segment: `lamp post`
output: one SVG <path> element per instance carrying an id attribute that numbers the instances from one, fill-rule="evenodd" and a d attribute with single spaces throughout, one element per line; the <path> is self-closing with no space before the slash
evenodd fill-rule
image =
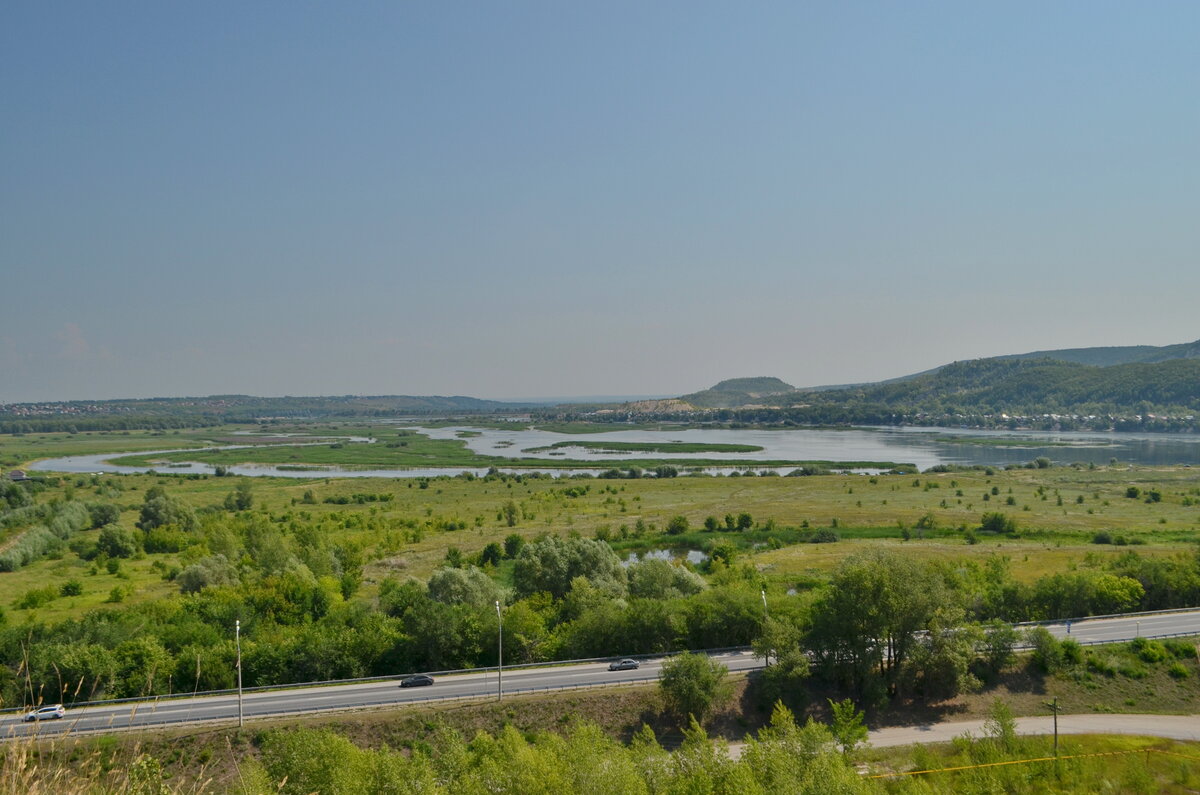
<path id="1" fill-rule="evenodd" d="M 240 643 L 240 620 L 235 620 L 235 639 L 237 658 L 236 668 L 237 672 L 238 696 L 238 716 L 239 728 L 244 727 L 244 722 L 242 696 L 242 669 Z"/>
<path id="2" fill-rule="evenodd" d="M 495 604 L 498 621 L 498 663 L 497 700 L 502 701 L 502 660 L 503 632 L 502 616 L 499 601 L 496 599 Z"/>
<path id="3" fill-rule="evenodd" d="M 767 630 L 766 623 L 769 616 L 765 588 L 762 588 L 760 591 L 764 607 L 764 635 Z M 767 649 L 764 661 L 766 666 L 770 666 L 770 649 Z"/>

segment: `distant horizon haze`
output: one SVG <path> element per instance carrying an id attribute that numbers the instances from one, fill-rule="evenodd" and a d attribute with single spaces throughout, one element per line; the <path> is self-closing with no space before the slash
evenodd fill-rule
<path id="1" fill-rule="evenodd" d="M 210 394 L 673 395 L 698 391 L 731 377 L 771 374 L 799 387 L 891 380 L 959 360 L 1058 348 L 1175 343 L 1196 339 L 1200 103 L 1192 102 L 1200 73 L 1200 3 L 1163 0 L 1152 9 L 1102 0 L 954 4 L 939 0 L 731 5 L 707 0 L 589 4 L 364 4 L 79 2 L 6 4 L 0 18 L 5 113 L 0 138 L 0 402 Z"/>

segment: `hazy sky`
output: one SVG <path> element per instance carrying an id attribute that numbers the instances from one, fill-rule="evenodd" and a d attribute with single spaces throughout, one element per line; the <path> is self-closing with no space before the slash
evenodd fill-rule
<path id="1" fill-rule="evenodd" d="M 685 393 L 734 376 L 775 375 L 799 386 L 883 379 L 961 359 L 1058 347 L 1174 343 L 1200 339 L 1200 3 L 1189 2 L 677 2 L 11 2 L 0 7 L 0 401 L 206 394 L 465 394 L 488 397 Z"/>

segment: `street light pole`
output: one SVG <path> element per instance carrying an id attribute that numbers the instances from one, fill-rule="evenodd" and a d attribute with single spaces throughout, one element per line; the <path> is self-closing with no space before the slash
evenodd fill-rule
<path id="1" fill-rule="evenodd" d="M 240 644 L 240 620 L 235 620 L 235 640 L 237 656 L 237 662 L 236 666 L 237 670 L 238 698 L 238 716 L 239 728 L 244 727 L 244 722 L 242 696 L 242 668 Z"/>
<path id="2" fill-rule="evenodd" d="M 760 591 L 764 608 L 764 634 L 767 630 L 766 623 L 769 616 L 765 588 L 761 588 Z M 765 665 L 770 666 L 770 651 L 769 647 L 766 652 L 765 661 Z"/>
<path id="3" fill-rule="evenodd" d="M 498 637 L 498 665 L 497 696 L 498 701 L 502 701 L 502 657 L 503 635 L 503 628 L 501 610 L 498 600 L 496 600 L 495 604 L 498 620 L 498 626 L 499 630 Z"/>

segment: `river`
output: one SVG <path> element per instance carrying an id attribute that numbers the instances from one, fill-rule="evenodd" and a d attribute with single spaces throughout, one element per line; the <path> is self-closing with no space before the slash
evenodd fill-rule
<path id="1" fill-rule="evenodd" d="M 697 458 L 730 462 L 725 466 L 705 468 L 708 473 L 718 475 L 749 469 L 764 470 L 753 462 L 767 460 L 852 462 L 883 461 L 912 464 L 923 470 L 939 464 L 1000 466 L 1026 463 L 1042 455 L 1058 464 L 1080 463 L 1106 465 L 1113 459 L 1133 465 L 1200 465 L 1200 435 L 1073 432 L 988 431 L 940 428 L 790 429 L 786 430 L 681 428 L 676 430 L 615 430 L 610 432 L 572 435 L 527 428 L 479 428 L 467 425 L 437 428 L 404 426 L 435 439 L 461 439 L 470 450 L 483 455 L 545 460 L 547 465 L 536 470 L 556 476 L 584 473 L 600 474 L 617 461 L 668 460 L 683 468 Z M 484 475 L 489 467 L 342 469 L 336 467 L 286 468 L 265 464 L 227 466 L 233 474 L 301 478 L 355 477 L 411 478 L 465 473 Z M 754 445 L 763 449 L 750 453 L 717 453 L 607 452 L 580 447 L 564 447 L 553 450 L 530 451 L 566 441 L 611 442 L 668 442 Z M 31 465 L 30 470 L 76 473 L 139 473 L 149 468 L 111 464 L 109 460 L 130 454 L 117 452 L 42 460 Z M 213 465 L 192 462 L 157 468 L 161 471 L 185 474 L 213 474 Z M 555 460 L 565 457 L 599 464 L 596 469 L 554 467 Z M 137 455 L 160 455 L 180 450 L 137 451 Z M 373 438 L 353 437 L 347 443 L 373 443 Z M 500 468 L 502 472 L 530 472 L 530 468 Z M 785 465 L 774 469 L 784 475 L 793 468 Z M 235 445 L 218 449 L 237 449 L 254 445 Z"/>

